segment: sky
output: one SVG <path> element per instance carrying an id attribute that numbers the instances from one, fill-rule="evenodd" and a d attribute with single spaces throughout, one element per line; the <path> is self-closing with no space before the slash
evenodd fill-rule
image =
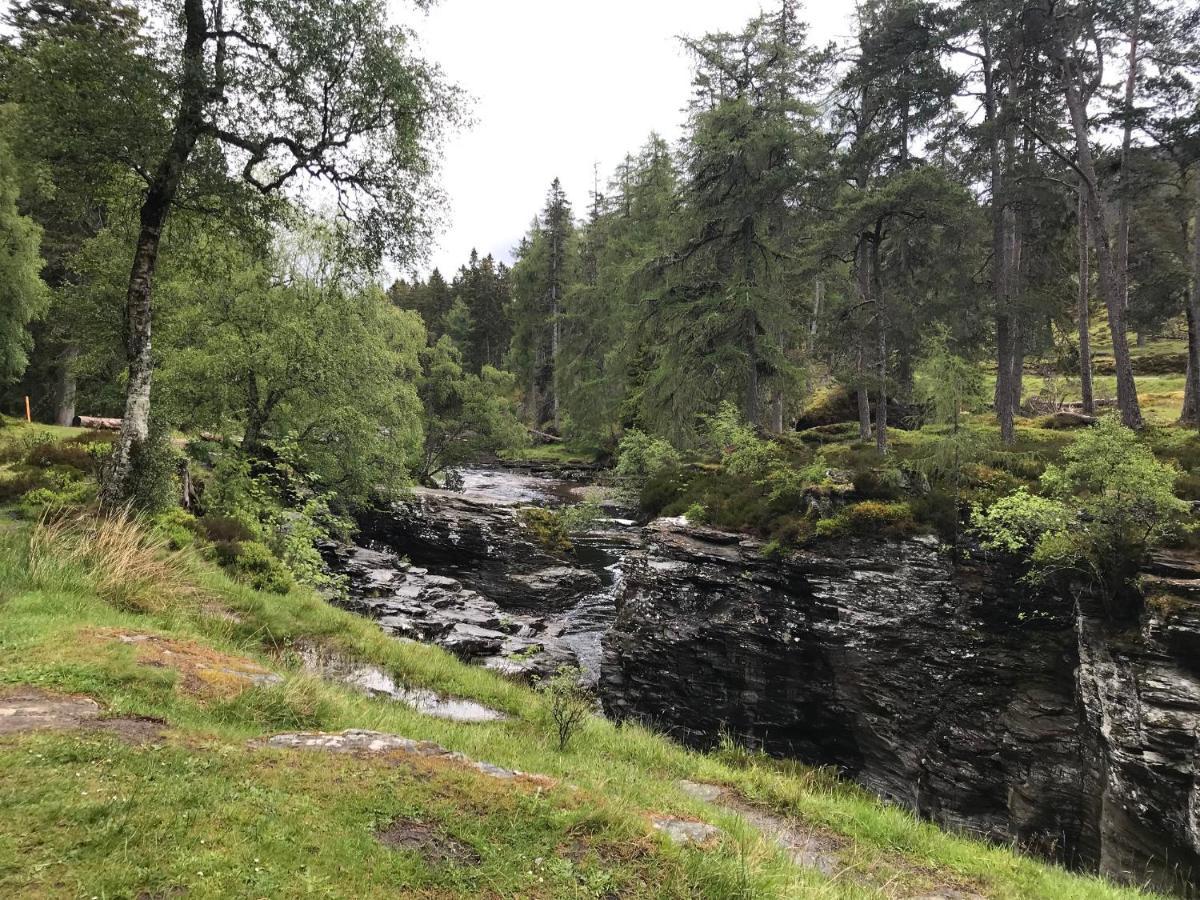
<path id="1" fill-rule="evenodd" d="M 654 129 L 673 143 L 679 136 L 690 89 L 690 62 L 676 36 L 735 29 L 761 10 L 762 0 L 607 0 L 585 3 L 575 0 L 441 0 L 428 14 L 404 18 L 417 29 L 423 55 L 441 65 L 448 77 L 472 96 L 473 126 L 447 138 L 441 180 L 448 201 L 438 245 L 431 248 L 429 268 L 437 265 L 448 278 L 466 261 L 472 248 L 506 261 L 542 205 L 551 180 L 559 176 L 578 214 L 586 209 L 598 162 L 602 186 L 627 152 L 636 151 Z M 850 0 L 810 2 L 803 12 L 815 40 L 823 41 L 849 34 Z"/>

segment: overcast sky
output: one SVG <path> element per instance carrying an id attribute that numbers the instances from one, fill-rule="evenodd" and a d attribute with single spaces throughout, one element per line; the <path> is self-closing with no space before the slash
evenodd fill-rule
<path id="1" fill-rule="evenodd" d="M 441 0 L 429 14 L 415 21 L 425 56 L 441 64 L 449 78 L 473 96 L 474 127 L 448 140 L 441 181 L 448 197 L 447 224 L 430 258 L 449 277 L 467 258 L 472 247 L 506 261 L 542 204 L 550 181 L 558 175 L 578 213 L 585 210 L 593 181 L 593 165 L 599 162 L 602 185 L 627 151 L 635 151 L 655 129 L 672 142 L 678 137 L 690 88 L 690 63 L 676 36 L 737 28 L 763 7 L 763 0 L 613 0 L 585 3 L 574 0 Z M 804 13 L 815 39 L 826 40 L 849 33 L 850 0 L 810 2 Z"/>

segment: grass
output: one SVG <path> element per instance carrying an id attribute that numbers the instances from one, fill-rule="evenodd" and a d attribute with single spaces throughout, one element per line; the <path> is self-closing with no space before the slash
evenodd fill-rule
<path id="1" fill-rule="evenodd" d="M 940 885 L 962 885 L 992 898 L 1115 898 L 1141 895 L 936 829 L 820 772 L 743 753 L 702 755 L 643 729 L 592 719 L 564 753 L 558 750 L 543 696 L 429 647 L 391 640 L 372 623 L 332 607 L 308 591 L 265 596 L 233 582 L 216 568 L 186 555 L 170 556 L 127 523 L 91 527 L 91 536 L 109 548 L 103 555 L 75 552 L 79 523 L 61 529 L 11 521 L 0 529 L 0 687 L 19 685 L 93 696 L 113 714 L 155 717 L 167 723 L 163 746 L 132 746 L 96 732 L 0 735 L 0 896 L 229 896 L 459 897 L 878 897 L 910 895 Z M 499 782 L 444 761 L 402 763 L 258 749 L 248 743 L 280 730 L 371 728 L 431 741 L 502 766 L 546 775 L 558 781 L 550 790 Z M 366 697 L 304 673 L 293 650 L 299 643 L 322 645 L 386 669 L 408 684 L 477 700 L 511 714 L 508 721 L 469 726 L 433 719 L 392 701 Z M 680 778 L 730 785 L 748 798 L 841 836 L 848 870 L 871 873 L 873 886 L 862 885 L 848 872 L 834 879 L 792 865 L 772 842 L 738 819 L 689 799 L 675 787 Z M 205 691 L 184 676 L 180 653 L 151 653 L 120 635 L 153 635 L 156 647 L 190 648 L 183 656 L 261 666 L 283 675 L 279 684 Z M 415 853 L 384 847 L 373 834 L 399 818 L 420 821 L 474 851 L 479 864 L 432 863 Z M 651 811 L 703 818 L 727 829 L 728 836 L 712 850 L 677 849 L 652 832 L 646 817 Z M 124 579 L 152 586 L 153 602 L 133 602 L 110 586 Z"/>
<path id="2" fill-rule="evenodd" d="M 507 454 L 501 454 L 503 458 L 522 461 L 552 463 L 557 463 L 567 465 L 590 465 L 595 462 L 600 452 L 597 448 L 575 448 L 562 443 L 548 443 L 529 446 L 515 452 Z"/>

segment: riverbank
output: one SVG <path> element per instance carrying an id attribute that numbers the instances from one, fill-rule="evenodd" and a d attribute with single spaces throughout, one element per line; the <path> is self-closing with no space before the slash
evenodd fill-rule
<path id="1" fill-rule="evenodd" d="M 822 773 L 739 752 L 704 754 L 688 751 L 635 725 L 619 728 L 595 717 L 564 754 L 554 749 L 543 696 L 434 648 L 388 638 L 370 621 L 335 609 L 302 588 L 281 596 L 253 592 L 204 562 L 138 544 L 121 556 L 130 572 L 98 571 L 28 523 L 8 521 L 0 532 L 0 672 L 6 713 L 0 735 L 0 889 L 20 896 L 290 896 L 308 892 L 326 896 L 533 897 L 1132 897 L 1138 894 L 947 834 Z M 316 645 L 379 668 L 407 687 L 474 701 L 506 717 L 467 724 L 431 715 L 408 703 L 321 677 L 305 667 L 303 650 Z M 698 799 L 679 782 L 716 785 L 774 816 L 810 828 L 838 847 L 834 871 L 805 865 L 737 806 Z M 397 739 L 312 736 L 362 728 Z M 135 581 L 154 602 L 132 603 Z"/>

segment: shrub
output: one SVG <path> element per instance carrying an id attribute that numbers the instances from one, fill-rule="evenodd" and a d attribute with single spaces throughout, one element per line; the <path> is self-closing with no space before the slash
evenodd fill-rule
<path id="1" fill-rule="evenodd" d="M 23 515 L 31 519 L 39 519 L 48 511 L 60 511 L 88 505 L 96 498 L 95 483 L 69 480 L 60 478 L 53 480 L 51 484 L 35 488 L 24 495 L 20 501 L 20 508 Z"/>
<path id="2" fill-rule="evenodd" d="M 1084 574 L 1100 587 L 1106 602 L 1114 598 L 1150 548 L 1188 527 L 1190 505 L 1173 494 L 1179 469 L 1157 460 L 1147 444 L 1113 417 L 1106 417 L 1063 451 L 1063 464 L 1048 466 L 1040 481 L 1044 495 L 1033 495 L 1023 487 L 992 504 L 986 511 L 976 506 L 972 522 L 987 547 L 1012 552 L 1029 552 L 1034 566 L 1032 577 L 1041 578 L 1066 570 Z"/>
<path id="3" fill-rule="evenodd" d="M 47 487 L 44 473 L 26 471 L 0 478 L 0 503 L 10 503 L 18 500 L 26 494 L 38 488 Z"/>
<path id="4" fill-rule="evenodd" d="M 697 502 L 691 504 L 687 509 L 684 514 L 689 523 L 698 525 L 703 524 L 707 521 L 707 511 L 704 505 Z"/>
<path id="5" fill-rule="evenodd" d="M 820 520 L 815 529 L 819 537 L 829 538 L 851 536 L 873 536 L 898 537 L 914 533 L 918 529 L 909 503 L 897 502 L 865 501 L 847 506 L 832 517 Z"/>
<path id="6" fill-rule="evenodd" d="M 627 492 L 636 497 L 640 496 L 647 483 L 652 480 L 658 480 L 672 476 L 678 472 L 682 462 L 680 455 L 670 443 L 635 429 L 628 432 L 623 436 L 618 449 L 618 461 L 615 471 L 617 478 Z"/>
<path id="7" fill-rule="evenodd" d="M 255 532 L 242 520 L 234 517 L 209 515 L 199 519 L 198 524 L 207 538 L 214 543 L 242 542 L 255 539 Z"/>
<path id="8" fill-rule="evenodd" d="M 64 466 L 89 474 L 94 473 L 96 457 L 89 450 L 87 446 L 76 443 L 45 442 L 35 445 L 27 454 L 25 460 L 28 465 L 39 468 L 48 468 L 54 466 Z"/>
<path id="9" fill-rule="evenodd" d="M 903 473 L 898 469 L 889 467 L 881 469 L 869 469 L 856 472 L 853 478 L 853 485 L 856 494 L 864 500 L 882 500 L 891 501 L 900 499 L 905 494 Z"/>
<path id="10" fill-rule="evenodd" d="M 237 545 L 236 555 L 232 563 L 235 576 L 256 590 L 269 593 L 286 594 L 292 589 L 294 582 L 291 574 L 287 568 L 271 551 L 269 547 L 257 541 L 247 541 Z"/>
<path id="11" fill-rule="evenodd" d="M 549 700 L 549 713 L 558 742 L 559 751 L 565 751 L 574 735 L 585 725 L 594 708 L 594 701 L 590 691 L 581 682 L 582 671 L 577 667 L 563 666 L 550 678 L 543 683 L 541 688 Z"/>
<path id="12" fill-rule="evenodd" d="M 169 510 L 154 517 L 150 522 L 152 533 L 166 541 L 170 549 L 178 551 L 192 547 L 196 542 L 200 528 L 198 521 L 192 514 L 179 507 L 174 507 Z"/>
<path id="13" fill-rule="evenodd" d="M 131 470 L 128 491 L 129 503 L 134 509 L 151 515 L 162 512 L 176 505 L 179 494 L 178 472 L 183 459 L 181 454 L 172 446 L 168 430 L 160 423 L 151 423 L 151 428 L 146 440 L 135 446 L 131 458 Z"/>

